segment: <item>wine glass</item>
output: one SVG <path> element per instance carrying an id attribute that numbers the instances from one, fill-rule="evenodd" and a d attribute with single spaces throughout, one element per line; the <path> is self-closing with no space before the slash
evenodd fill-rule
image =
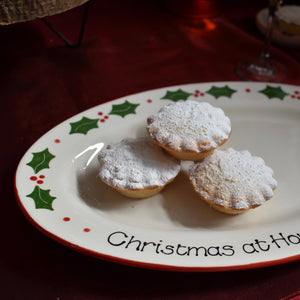
<path id="1" fill-rule="evenodd" d="M 285 67 L 279 62 L 272 59 L 270 54 L 271 40 L 274 27 L 276 19 L 277 12 L 282 3 L 282 0 L 269 0 L 269 5 L 268 22 L 267 26 L 266 35 L 263 47 L 260 54 L 258 58 L 250 60 L 245 60 L 241 61 L 237 64 L 236 71 L 237 75 L 241 78 L 245 80 L 261 81 L 272 82 L 282 82 L 286 77 L 287 72 Z"/>

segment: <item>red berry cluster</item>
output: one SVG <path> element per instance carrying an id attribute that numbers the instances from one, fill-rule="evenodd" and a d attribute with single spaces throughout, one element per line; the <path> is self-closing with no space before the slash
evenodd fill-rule
<path id="1" fill-rule="evenodd" d="M 39 184 L 43 184 L 45 182 L 41 179 L 43 179 L 46 177 L 43 175 L 38 176 L 40 177 L 35 176 L 31 176 L 30 179 L 30 180 L 35 181 Z"/>
<path id="2" fill-rule="evenodd" d="M 103 115 L 104 115 L 103 112 L 98 112 L 98 114 L 99 116 L 103 116 L 102 118 L 101 120 L 100 118 L 100 122 L 104 123 L 108 118 L 109 120 L 109 116 L 107 115 L 104 116 Z"/>
<path id="3" fill-rule="evenodd" d="M 204 96 L 205 94 L 205 93 L 198 90 L 195 90 L 194 97 Z"/>
<path id="4" fill-rule="evenodd" d="M 294 91 L 294 92 L 291 96 L 292 98 L 300 100 L 300 92 L 298 90 Z"/>

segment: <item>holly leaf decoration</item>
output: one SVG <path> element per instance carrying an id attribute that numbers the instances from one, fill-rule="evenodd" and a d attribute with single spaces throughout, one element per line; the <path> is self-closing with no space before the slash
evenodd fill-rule
<path id="1" fill-rule="evenodd" d="M 110 113 L 109 114 L 119 115 L 120 116 L 124 118 L 126 115 L 131 114 L 136 114 L 135 109 L 141 104 L 137 104 L 131 103 L 130 102 L 126 100 L 123 104 L 113 105 L 112 104 L 112 109 Z"/>
<path id="2" fill-rule="evenodd" d="M 182 90 L 183 89 L 179 89 L 176 91 L 167 91 L 166 95 L 161 98 L 162 99 L 166 99 L 171 100 L 175 102 L 179 101 L 180 100 L 187 100 L 189 96 L 193 95 L 192 93 L 188 93 Z"/>
<path id="3" fill-rule="evenodd" d="M 98 124 L 99 119 L 90 119 L 86 117 L 82 117 L 82 119 L 76 122 L 72 123 L 70 123 L 71 127 L 71 130 L 69 134 L 81 133 L 82 134 L 87 134 L 89 130 L 93 129 L 94 128 L 98 128 L 97 122 Z"/>
<path id="4" fill-rule="evenodd" d="M 33 156 L 32 160 L 28 163 L 26 164 L 28 165 L 33 168 L 33 169 L 35 173 L 36 174 L 43 169 L 50 168 L 49 165 L 50 162 L 55 156 L 49 152 L 48 148 L 46 148 L 46 149 L 40 152 L 31 153 L 33 154 Z"/>
<path id="5" fill-rule="evenodd" d="M 57 198 L 50 195 L 50 190 L 46 190 L 42 189 L 38 186 L 35 186 L 35 187 L 32 193 L 26 196 L 31 198 L 34 200 L 36 209 L 43 209 L 54 210 L 52 206 L 53 200 Z"/>
<path id="6" fill-rule="evenodd" d="M 279 87 L 281 86 L 275 87 L 274 87 L 267 85 L 266 88 L 258 92 L 266 95 L 269 99 L 276 98 L 280 98 L 278 99 L 283 100 L 285 96 L 290 95 L 281 89 L 283 88 Z"/>
<path id="7" fill-rule="evenodd" d="M 225 87 L 219 87 L 213 86 L 207 91 L 205 92 L 212 95 L 217 99 L 222 96 L 226 97 L 231 98 L 232 94 L 233 94 L 238 91 L 233 89 L 232 89 L 227 85 L 223 86 Z"/>

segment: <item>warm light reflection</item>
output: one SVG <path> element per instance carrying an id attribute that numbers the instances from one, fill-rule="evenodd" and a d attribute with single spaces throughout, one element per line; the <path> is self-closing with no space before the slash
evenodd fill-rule
<path id="1" fill-rule="evenodd" d="M 218 26 L 215 22 L 209 19 L 201 19 L 197 20 L 189 20 L 189 22 L 186 22 L 185 25 L 185 30 L 186 28 L 191 38 L 208 34 L 216 30 Z"/>
<path id="2" fill-rule="evenodd" d="M 217 29 L 217 24 L 213 21 L 207 18 L 201 18 L 203 19 L 199 19 L 189 20 L 189 22 L 186 22 L 186 25 L 189 30 L 192 34 L 197 34 L 195 35 L 204 34 L 213 31 Z"/>
<path id="3" fill-rule="evenodd" d="M 216 29 L 216 24 L 212 21 L 209 19 L 203 19 L 203 23 L 205 24 L 205 29 L 209 31 L 211 31 Z"/>

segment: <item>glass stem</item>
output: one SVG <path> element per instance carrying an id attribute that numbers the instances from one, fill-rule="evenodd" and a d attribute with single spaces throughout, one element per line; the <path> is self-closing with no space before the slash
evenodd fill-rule
<path id="1" fill-rule="evenodd" d="M 271 40 L 275 24 L 276 18 L 276 14 L 278 9 L 281 4 L 282 1 L 280 0 L 270 0 L 270 2 L 268 14 L 268 18 L 266 36 L 264 42 L 263 49 L 262 49 L 260 57 L 267 60 L 270 59 L 270 54 Z"/>

